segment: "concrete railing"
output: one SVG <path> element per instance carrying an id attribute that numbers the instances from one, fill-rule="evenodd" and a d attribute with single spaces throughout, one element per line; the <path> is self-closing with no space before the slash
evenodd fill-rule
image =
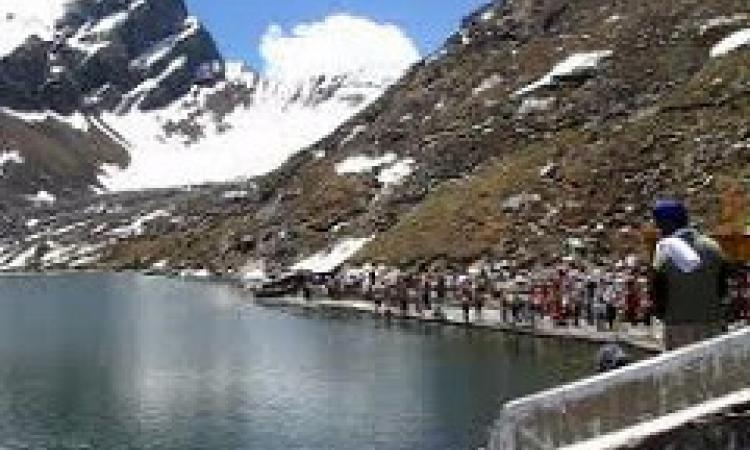
<path id="1" fill-rule="evenodd" d="M 585 441 L 606 434 L 652 421 L 659 418 L 750 387 L 750 327 L 628 366 L 621 369 L 510 402 L 504 407 L 491 435 L 489 446 L 490 450 L 553 449 Z"/>

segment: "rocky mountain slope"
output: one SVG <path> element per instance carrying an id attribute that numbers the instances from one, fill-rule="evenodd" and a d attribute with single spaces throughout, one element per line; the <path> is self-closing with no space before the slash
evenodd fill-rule
<path id="1" fill-rule="evenodd" d="M 103 163 L 125 166 L 130 159 L 116 132 L 97 118 L 104 111 L 126 112 L 135 109 L 153 109 L 166 106 L 186 94 L 198 80 L 198 69 L 220 58 L 214 42 L 197 20 L 188 16 L 183 0 L 139 1 L 108 0 L 104 1 L 87 0 L 42 2 L 5 2 L 0 8 L 0 29 L 3 33 L 3 47 L 0 51 L 0 151 L 17 153 L 21 156 L 11 166 L 5 167 L 0 183 L 4 203 L 17 202 L 41 190 L 56 196 L 86 192 L 99 184 L 97 177 Z"/>
<path id="2" fill-rule="evenodd" d="M 136 104 L 145 109 L 153 109 L 167 105 L 187 92 L 196 78 L 197 69 L 207 62 L 221 59 L 212 39 L 196 19 L 189 16 L 182 0 L 145 1 L 141 0 L 75 0 L 77 1 L 30 2 L 32 6 L 16 5 L 22 2 L 6 2 L 2 27 L 6 31 L 30 22 L 42 22 L 46 25 L 36 33 L 20 29 L 16 48 L 9 49 L 0 63 L 0 97 L 5 107 L 22 111 L 52 110 L 67 115 L 80 111 L 95 111 L 103 109 L 128 109 Z M 150 89 L 138 89 L 145 81 L 162 76 L 162 82 Z"/>
<path id="3" fill-rule="evenodd" d="M 0 153 L 9 157 L 0 179 L 1 205 L 23 206 L 40 193 L 46 198 L 73 197 L 101 191 L 176 186 L 259 175 L 280 166 L 289 155 L 319 139 L 376 98 L 400 73 L 372 77 L 365 73 L 330 73 L 283 81 L 266 79 L 241 64 L 224 61 L 210 35 L 196 18 L 189 15 L 183 0 L 51 0 L 28 2 L 6 2 L 0 6 L 0 31 L 4 36 L 0 51 Z"/>
<path id="4" fill-rule="evenodd" d="M 291 266 L 310 256 L 358 252 L 353 260 L 410 266 L 467 264 L 478 259 L 507 260 L 524 268 L 557 261 L 574 252 L 595 263 L 610 265 L 639 255 L 638 229 L 648 218 L 649 205 L 658 195 L 673 194 L 686 198 L 700 223 L 711 224 L 718 219 L 717 197 L 724 178 L 741 179 L 750 177 L 750 131 L 746 120 L 750 111 L 750 13 L 744 0 L 654 2 L 645 0 L 511 0 L 496 2 L 469 16 L 441 50 L 414 67 L 379 99 L 323 139 L 266 176 L 237 184 L 102 197 L 96 201 L 58 205 L 54 211 L 37 210 L 31 224 L 23 214 L 6 219 L 5 266 L 76 266 L 205 268 L 219 272 L 238 271 L 250 261 Z M 46 257 L 66 239 L 93 247 L 92 257 L 78 255 L 79 243 L 70 258 Z M 175 125 L 181 133 L 194 127 L 189 120 Z M 86 211 L 103 211 L 88 217 Z"/>

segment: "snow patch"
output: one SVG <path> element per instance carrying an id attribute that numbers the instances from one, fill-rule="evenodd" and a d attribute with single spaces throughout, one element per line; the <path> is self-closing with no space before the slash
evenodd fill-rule
<path id="1" fill-rule="evenodd" d="M 89 29 L 89 33 L 97 35 L 100 34 L 107 34 L 111 32 L 118 27 L 123 24 L 128 20 L 129 16 L 129 11 L 122 11 L 103 18 L 98 22 L 91 28 Z"/>
<path id="2" fill-rule="evenodd" d="M 620 22 L 623 18 L 621 15 L 616 14 L 608 17 L 604 22 L 610 24 Z"/>
<path id="3" fill-rule="evenodd" d="M 77 222 L 70 225 L 64 226 L 60 228 L 52 230 L 47 232 L 47 235 L 52 236 L 59 236 L 67 234 L 79 228 L 83 227 L 89 223 L 86 221 L 80 221 L 82 222 Z"/>
<path id="4" fill-rule="evenodd" d="M 307 271 L 315 273 L 329 273 L 334 271 L 354 255 L 373 239 L 373 237 L 368 238 L 349 238 L 339 241 L 333 248 L 316 254 L 300 262 L 291 268 L 295 271 Z"/>
<path id="5" fill-rule="evenodd" d="M 746 28 L 732 33 L 713 47 L 710 52 L 710 56 L 714 58 L 724 56 L 743 47 L 750 45 L 750 28 Z"/>
<path id="6" fill-rule="evenodd" d="M 539 112 L 548 111 L 553 105 L 555 101 L 554 97 L 537 98 L 533 97 L 526 97 L 523 101 L 519 108 L 518 113 L 520 115 L 527 115 L 534 112 Z"/>
<path id="7" fill-rule="evenodd" d="M 164 210 L 157 210 L 148 214 L 138 217 L 130 224 L 110 230 L 108 234 L 116 237 L 125 238 L 142 235 L 144 232 L 145 225 L 159 218 L 167 217 L 171 216 L 169 212 Z"/>
<path id="8" fill-rule="evenodd" d="M 513 96 L 523 96 L 544 87 L 552 86 L 560 79 L 598 68 L 603 61 L 612 57 L 613 53 L 611 50 L 597 51 L 573 54 L 566 59 L 554 66 L 552 70 L 539 80 L 527 86 L 516 91 Z"/>
<path id="9" fill-rule="evenodd" d="M 70 255 L 75 251 L 77 247 L 76 245 L 62 246 L 52 242 L 48 242 L 47 244 L 51 249 L 50 251 L 43 255 L 40 259 L 43 264 L 47 266 L 52 265 L 62 264 L 70 260 Z"/>
<path id="10" fill-rule="evenodd" d="M 189 17 L 185 23 L 185 29 L 179 33 L 168 37 L 152 46 L 152 47 L 132 61 L 130 64 L 132 67 L 149 68 L 169 55 L 179 43 L 186 40 L 195 34 L 199 29 L 199 23 L 197 19 L 193 17 Z"/>
<path id="11" fill-rule="evenodd" d="M 241 280 L 249 282 L 262 282 L 267 280 L 267 274 L 266 265 L 265 261 L 261 260 L 249 260 L 242 268 L 240 271 Z"/>
<path id="12" fill-rule="evenodd" d="M 207 279 L 212 277 L 212 273 L 207 269 L 203 268 L 201 269 L 186 269 L 179 271 L 179 277 L 187 279 Z"/>
<path id="13" fill-rule="evenodd" d="M 52 194 L 45 190 L 39 190 L 35 195 L 25 196 L 28 201 L 37 205 L 50 205 L 56 202 L 56 196 Z"/>
<path id="14" fill-rule="evenodd" d="M 19 47 L 31 36 L 36 36 L 45 41 L 50 42 L 54 39 L 55 23 L 64 15 L 66 6 L 69 1 L 63 0 L 1 0 L 0 5 L 0 34 L 2 38 L 0 42 L 0 58 L 7 56 Z"/>
<path id="15" fill-rule="evenodd" d="M 4 266 L 0 268 L 0 270 L 16 270 L 23 269 L 27 267 L 30 260 L 35 256 L 37 252 L 38 246 L 32 246 L 14 257 L 11 261 Z"/>
<path id="16" fill-rule="evenodd" d="M 348 158 L 336 165 L 335 170 L 338 175 L 355 174 L 360 174 L 370 172 L 374 169 L 387 165 L 394 164 L 397 160 L 397 155 L 394 153 L 388 153 L 380 157 L 372 157 L 364 155 L 353 156 Z"/>
<path id="17" fill-rule="evenodd" d="M 131 12 L 136 10 L 139 9 L 146 4 L 146 0 L 136 0 L 130 4 L 129 9 Z"/>
<path id="18" fill-rule="evenodd" d="M 410 158 L 407 158 L 396 162 L 382 170 L 378 177 L 378 181 L 382 184 L 387 186 L 401 183 L 405 178 L 412 174 L 415 160 Z"/>
<path id="19" fill-rule="evenodd" d="M 245 82 L 250 85 L 254 84 L 255 80 L 254 74 L 245 61 L 230 60 L 225 62 L 225 77 L 228 81 Z M 252 78 L 248 79 L 248 75 L 252 75 Z"/>
<path id="20" fill-rule="evenodd" d="M 748 20 L 750 17 L 746 14 L 736 14 L 732 16 L 722 16 L 713 18 L 705 22 L 700 28 L 700 34 L 703 35 L 709 31 L 716 28 L 726 26 L 734 25 L 734 24 Z"/>
<path id="21" fill-rule="evenodd" d="M 505 80 L 502 76 L 498 74 L 493 74 L 493 75 L 483 80 L 480 85 L 476 87 L 473 91 L 473 95 L 476 96 L 484 92 L 492 89 L 501 84 Z"/>
<path id="22" fill-rule="evenodd" d="M 243 199 L 249 197 L 249 192 L 244 190 L 237 190 L 235 191 L 226 191 L 222 194 L 222 198 L 224 199 L 231 200 L 236 200 Z"/>
<path id="23" fill-rule="evenodd" d="M 23 157 L 21 156 L 19 152 L 14 150 L 15 151 L 7 151 L 0 153 L 0 176 L 4 175 L 3 174 L 3 167 L 10 163 L 19 164 L 23 164 L 25 161 Z"/>
<path id="24" fill-rule="evenodd" d="M 111 43 L 109 41 L 99 40 L 91 37 L 88 30 L 86 28 L 82 28 L 73 36 L 67 42 L 70 47 L 84 54 L 89 58 L 93 56 L 106 47 Z"/>
<path id="25" fill-rule="evenodd" d="M 158 270 L 163 270 L 167 269 L 169 262 L 168 260 L 164 259 L 156 262 L 151 265 L 151 269 Z"/>
<path id="26" fill-rule="evenodd" d="M 37 112 L 24 112 L 13 110 L 6 108 L 0 108 L 0 113 L 5 114 L 14 118 L 30 123 L 42 123 L 48 121 L 56 121 L 67 125 L 81 132 L 88 132 L 89 128 L 89 123 L 86 117 L 79 112 L 77 112 L 69 116 L 65 116 L 51 111 Z"/>
<path id="27" fill-rule="evenodd" d="M 344 146 L 353 140 L 358 136 L 367 130 L 367 125 L 360 124 L 353 127 L 350 133 L 340 142 L 339 146 L 342 147 Z"/>
<path id="28" fill-rule="evenodd" d="M 149 93 L 155 89 L 164 81 L 177 71 L 183 67 L 188 61 L 187 56 L 184 56 L 174 59 L 162 73 L 155 77 L 144 81 L 123 97 L 123 99 L 120 105 L 117 109 L 118 112 L 124 112 L 128 107 L 132 106 L 137 109 L 141 102 L 146 96 Z"/>

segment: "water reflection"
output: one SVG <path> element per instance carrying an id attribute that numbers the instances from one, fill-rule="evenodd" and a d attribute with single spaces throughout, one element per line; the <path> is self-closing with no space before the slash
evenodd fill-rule
<path id="1" fill-rule="evenodd" d="M 415 323 L 387 325 L 370 319 L 272 310 L 246 306 L 240 293 L 228 287 L 124 275 L 0 278 L 0 446 L 126 448 L 157 448 L 340 449 L 363 448 L 402 449 L 464 448 L 480 446 L 503 401 L 590 371 L 593 347 Z"/>

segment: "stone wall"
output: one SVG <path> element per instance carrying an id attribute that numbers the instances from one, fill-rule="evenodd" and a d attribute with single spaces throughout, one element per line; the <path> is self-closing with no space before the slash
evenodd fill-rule
<path id="1" fill-rule="evenodd" d="M 489 447 L 494 450 L 556 448 L 587 441 L 611 433 L 649 423 L 658 419 L 746 389 L 750 383 L 750 329 L 745 329 L 707 341 L 608 373 L 512 402 L 505 406 L 494 430 Z"/>

